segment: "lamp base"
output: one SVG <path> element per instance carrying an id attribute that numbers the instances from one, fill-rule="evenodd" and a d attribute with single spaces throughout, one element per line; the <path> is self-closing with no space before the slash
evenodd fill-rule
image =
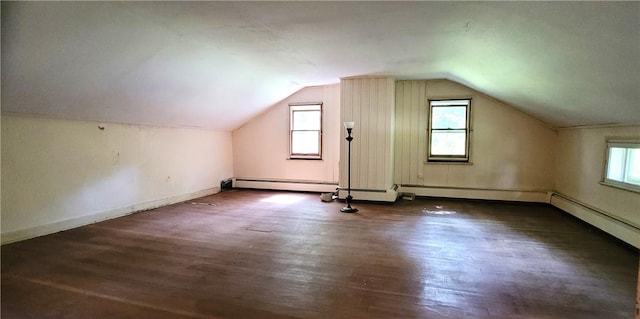
<path id="1" fill-rule="evenodd" d="M 344 207 L 339 210 L 343 213 L 354 213 L 358 212 L 358 209 L 348 206 L 346 207 Z"/>

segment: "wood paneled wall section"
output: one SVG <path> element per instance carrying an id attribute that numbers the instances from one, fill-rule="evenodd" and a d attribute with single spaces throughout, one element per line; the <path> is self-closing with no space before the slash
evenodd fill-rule
<path id="1" fill-rule="evenodd" d="M 423 169 L 425 156 L 425 147 L 420 147 L 426 144 L 426 130 L 427 116 L 426 81 L 398 81 L 396 84 L 396 129 L 395 142 L 397 150 L 395 153 L 395 161 L 394 182 L 397 184 L 407 184 L 418 185 L 424 183 L 418 177 L 423 175 Z"/>
<path id="2" fill-rule="evenodd" d="M 395 82 L 393 78 L 387 77 L 380 77 L 374 78 L 369 77 L 365 78 L 350 78 L 341 80 L 341 122 L 350 121 L 356 122 L 353 132 L 351 174 L 351 185 L 352 189 L 384 190 L 389 189 L 393 183 L 393 167 L 395 111 Z M 347 153 L 346 130 L 342 128 L 342 137 L 340 169 L 340 187 L 347 187 Z"/>

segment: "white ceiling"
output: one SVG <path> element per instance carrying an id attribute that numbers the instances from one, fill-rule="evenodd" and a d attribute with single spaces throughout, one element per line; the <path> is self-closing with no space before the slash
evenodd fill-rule
<path id="1" fill-rule="evenodd" d="M 489 2 L 88 2 L 3 2 L 2 10 L 2 112 L 37 114 L 67 118 L 128 123 L 202 127 L 223 130 L 235 129 L 260 112 L 304 86 L 337 83 L 341 77 L 381 74 L 394 76 L 398 79 L 422 79 L 445 78 L 459 82 L 506 102 L 556 127 L 617 123 L 640 123 L 640 2 Z"/>

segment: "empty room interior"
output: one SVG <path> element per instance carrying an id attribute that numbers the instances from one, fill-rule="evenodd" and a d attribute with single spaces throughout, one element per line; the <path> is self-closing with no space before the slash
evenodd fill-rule
<path id="1" fill-rule="evenodd" d="M 1 316 L 10 318 L 640 318 L 639 248 L 640 238 L 640 2 L 95 2 L 1 2 Z"/>

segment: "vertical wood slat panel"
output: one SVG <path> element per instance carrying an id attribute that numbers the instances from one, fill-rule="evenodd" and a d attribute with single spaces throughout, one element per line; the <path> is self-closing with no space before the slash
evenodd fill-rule
<path id="1" fill-rule="evenodd" d="M 390 121 L 383 116 L 377 116 L 376 120 L 377 124 L 376 126 L 381 130 L 380 135 L 384 137 L 384 145 L 381 140 L 378 144 L 377 153 L 382 154 L 388 151 L 387 139 L 390 139 L 393 131 L 389 129 L 389 123 Z M 386 179 L 380 172 L 384 172 L 391 171 L 391 169 L 384 169 L 388 167 L 393 168 L 392 164 L 389 164 L 386 156 L 382 156 L 377 159 L 376 171 L 378 178 L 376 185 L 389 185 L 393 182 L 388 182 Z M 376 114 L 381 114 L 389 107 L 384 104 L 388 83 L 383 81 L 377 86 L 376 98 L 379 102 L 377 105 Z"/>
<path id="2" fill-rule="evenodd" d="M 347 81 L 351 84 L 349 94 L 347 99 L 350 107 L 349 117 L 347 120 L 357 122 L 360 120 L 357 116 L 358 112 L 356 110 L 356 98 L 354 92 L 356 89 L 357 83 L 354 81 Z M 347 163 L 347 147 L 348 143 L 345 142 L 344 164 L 345 170 L 344 169 L 345 175 L 345 181 L 344 186 L 347 186 L 346 179 L 347 169 L 346 171 Z M 355 162 L 357 163 L 357 154 L 354 154 L 354 150 L 357 153 L 357 148 L 352 149 L 352 163 Z M 352 182 L 357 175 L 357 170 L 351 172 L 351 176 Z M 346 132 L 344 132 L 344 133 L 346 137 Z"/>
<path id="3" fill-rule="evenodd" d="M 404 117 L 402 120 L 404 130 L 403 145 L 402 149 L 403 153 L 402 157 L 403 161 L 398 164 L 403 166 L 403 183 L 410 183 L 410 166 L 409 168 L 410 159 L 409 155 L 412 147 L 411 140 L 411 96 L 412 94 L 410 82 L 406 83 L 404 94 L 405 94 L 405 104 L 404 108 L 405 112 Z"/>
<path id="4" fill-rule="evenodd" d="M 369 188 L 368 178 L 369 166 L 369 149 L 368 144 L 373 138 L 372 133 L 374 129 L 369 124 L 370 102 L 368 93 L 371 88 L 371 79 L 360 79 L 361 84 L 360 105 L 360 123 L 358 123 L 361 129 L 361 136 L 359 136 L 360 158 L 358 166 L 360 171 L 360 175 L 358 181 L 359 188 Z"/>
<path id="5" fill-rule="evenodd" d="M 381 95 L 376 95 L 377 103 L 377 107 L 375 113 L 370 114 L 376 117 L 376 119 L 384 119 L 388 122 L 388 110 L 389 106 L 387 103 L 386 99 L 388 92 L 387 93 L 386 79 L 382 78 L 376 80 L 375 88 Z M 374 157 L 378 160 L 386 164 L 387 162 L 387 155 L 388 147 L 386 139 L 390 132 L 389 131 L 386 124 L 380 127 L 376 124 L 378 133 L 375 138 L 375 143 L 381 147 Z M 381 185 L 383 189 L 388 187 L 391 183 L 385 183 L 387 175 L 387 170 L 377 171 L 379 178 L 375 188 L 380 188 Z M 377 169 L 377 167 L 373 167 L 373 169 Z"/>
<path id="6" fill-rule="evenodd" d="M 422 178 L 418 179 L 418 185 L 424 185 L 424 163 L 426 158 L 427 136 L 427 121 L 428 117 L 427 96 L 426 89 L 427 81 L 420 81 L 420 85 L 419 92 L 420 100 L 419 109 L 420 113 L 419 120 L 418 124 L 419 124 L 417 133 L 419 137 L 418 154 L 418 175 L 422 176 Z"/>
<path id="7" fill-rule="evenodd" d="M 402 120 L 404 116 L 405 109 L 404 108 L 405 103 L 404 98 L 404 93 L 405 87 L 404 82 L 397 82 L 396 92 L 397 98 L 396 102 L 395 135 L 396 145 L 395 156 L 396 158 L 394 167 L 396 173 L 395 182 L 398 183 L 402 180 L 403 170 L 403 166 L 398 164 L 403 162 L 404 159 L 402 157 L 404 153 L 402 149 L 404 146 L 404 127 L 402 124 Z"/>
<path id="8" fill-rule="evenodd" d="M 413 82 L 409 82 L 407 85 L 408 90 L 407 94 L 407 111 L 405 120 L 405 124 L 407 127 L 406 134 L 406 140 L 408 146 L 405 155 L 404 153 L 405 161 L 403 164 L 406 168 L 406 181 L 411 184 L 412 176 L 412 169 L 411 165 L 413 160 L 411 155 L 412 155 L 414 147 L 413 140 L 415 138 L 412 133 L 413 131 L 413 118 L 415 111 L 412 105 L 415 103 L 414 98 Z"/>
<path id="9" fill-rule="evenodd" d="M 356 125 L 353 132 L 354 140 L 352 144 L 351 181 L 352 188 L 383 190 L 389 188 L 393 184 L 394 143 L 392 130 L 395 125 L 394 121 L 395 103 L 395 81 L 391 78 L 356 78 L 352 79 L 343 79 L 341 83 L 342 121 L 355 121 Z M 346 141 L 341 149 L 341 158 L 340 179 L 340 186 L 347 186 L 347 146 Z"/>
<path id="10" fill-rule="evenodd" d="M 371 127 L 374 133 L 374 139 L 371 140 L 369 146 L 370 154 L 379 154 L 384 151 L 383 144 L 381 146 L 378 138 L 383 133 L 384 127 L 381 127 L 378 122 L 381 104 L 378 97 L 380 90 L 379 81 L 372 80 L 372 86 L 369 92 L 369 100 L 373 102 L 370 104 L 369 121 Z M 378 163 L 383 161 L 380 156 L 369 156 L 370 163 L 369 164 L 369 177 L 370 187 L 382 184 L 384 175 L 380 174 L 381 170 L 378 169 Z"/>
<path id="11" fill-rule="evenodd" d="M 386 189 L 392 184 L 392 168 L 393 170 L 392 162 L 393 150 L 392 148 L 391 139 L 394 133 L 391 129 L 391 122 L 395 111 L 394 98 L 395 87 L 394 82 L 391 78 L 384 78 L 380 80 L 382 83 L 384 95 L 384 99 L 380 101 L 380 106 L 382 107 L 377 114 L 385 119 L 384 136 L 381 136 L 380 140 L 384 142 L 380 144 L 384 146 L 384 150 L 379 153 L 386 166 L 389 168 L 384 170 L 384 180 L 381 181 L 379 185 Z"/>
<path id="12" fill-rule="evenodd" d="M 426 141 L 426 81 L 400 81 L 397 83 L 396 102 L 396 118 L 395 123 L 400 127 L 396 127 L 396 144 L 394 157 L 396 160 L 394 171 L 400 175 L 395 178 L 395 183 L 420 185 L 424 183 L 423 179 L 418 178 L 418 175 L 423 176 Z"/>
<path id="13" fill-rule="evenodd" d="M 402 109 L 403 109 L 402 117 L 399 118 L 398 121 L 400 123 L 401 129 L 402 134 L 401 147 L 399 147 L 400 155 L 400 162 L 395 164 L 401 167 L 401 181 L 405 181 L 408 177 L 408 170 L 404 164 L 406 161 L 406 157 L 405 155 L 408 150 L 410 146 L 409 142 L 407 141 L 408 135 L 408 127 L 404 122 L 407 117 L 407 111 L 409 110 L 408 103 L 408 94 L 409 90 L 407 82 L 403 82 L 403 89 L 402 93 L 403 99 Z"/>
<path id="14" fill-rule="evenodd" d="M 340 98 L 341 104 L 340 110 L 341 114 L 340 118 L 342 122 L 349 121 L 353 121 L 351 97 L 352 99 L 352 81 L 341 81 L 340 85 L 341 89 Z M 340 138 L 341 142 L 340 146 L 339 181 L 339 186 L 343 187 L 347 186 L 347 149 L 345 140 L 346 134 L 345 130 L 343 126 L 341 126 L 340 132 Z"/>
<path id="15" fill-rule="evenodd" d="M 426 85 L 426 81 L 413 81 L 412 85 L 414 100 L 412 107 L 415 112 L 415 116 L 413 116 L 413 122 L 411 134 L 414 138 L 412 141 L 413 148 L 415 151 L 412 155 L 412 169 L 411 184 L 419 185 L 423 183 L 423 179 L 419 178 L 418 175 L 423 176 L 426 142 L 424 142 L 426 135 L 426 94 L 425 89 Z"/>
<path id="16" fill-rule="evenodd" d="M 363 104 L 363 107 L 366 107 L 366 113 L 362 113 L 367 123 L 368 134 L 366 145 L 367 149 L 365 154 L 369 154 L 366 158 L 366 167 L 367 165 L 366 173 L 363 177 L 365 188 L 371 188 L 375 183 L 376 177 L 372 175 L 376 174 L 375 169 L 375 156 L 372 157 L 371 154 L 375 154 L 375 147 L 376 137 L 378 129 L 375 121 L 372 121 L 375 117 L 377 102 L 376 100 L 371 98 L 372 94 L 376 92 L 376 79 L 366 79 L 365 81 L 366 85 L 363 94 L 366 104 Z"/>
<path id="17" fill-rule="evenodd" d="M 353 102 L 353 119 L 357 123 L 353 132 L 356 138 L 361 140 L 355 143 L 352 143 L 352 161 L 351 165 L 352 169 L 352 187 L 357 188 L 361 188 L 362 186 L 360 182 L 360 173 L 362 165 L 361 157 L 362 151 L 362 138 L 364 135 L 364 129 L 362 124 L 361 111 L 361 104 L 362 80 L 353 80 L 354 85 L 352 93 Z"/>
<path id="18" fill-rule="evenodd" d="M 404 82 L 399 80 L 396 84 L 395 105 L 396 105 L 395 122 L 395 132 L 394 136 L 396 149 L 394 153 L 394 183 L 399 184 L 402 179 L 402 166 L 397 164 L 402 163 L 402 151 L 400 150 L 402 147 L 402 141 L 403 137 L 402 128 L 397 122 L 403 117 L 404 95 L 403 96 L 404 88 Z"/>
<path id="19" fill-rule="evenodd" d="M 410 148 L 409 159 L 409 180 L 410 184 L 417 184 L 417 149 L 416 145 L 418 144 L 417 138 L 418 138 L 417 130 L 418 120 L 419 119 L 417 106 L 419 102 L 418 90 L 419 82 L 413 80 L 410 85 L 411 91 L 411 102 L 410 109 L 411 107 L 410 115 L 411 113 L 410 124 L 410 144 L 413 146 Z"/>
<path id="20" fill-rule="evenodd" d="M 377 188 L 381 185 L 384 185 L 384 174 L 385 170 L 379 171 L 378 172 L 376 163 L 380 161 L 384 163 L 384 152 L 385 144 L 384 146 L 385 127 L 378 126 L 378 119 L 383 117 L 384 111 L 382 108 L 384 105 L 384 100 L 379 99 L 379 93 L 384 92 L 383 79 L 373 79 L 371 84 L 372 92 L 370 92 L 371 98 L 375 100 L 369 113 L 370 123 L 376 134 L 372 135 L 370 150 L 371 150 L 371 155 L 375 154 L 375 156 L 369 156 L 370 165 L 370 174 L 375 175 L 374 180 L 371 181 L 369 188 Z"/>
<path id="21" fill-rule="evenodd" d="M 386 145 L 385 167 L 390 167 L 385 171 L 387 174 L 385 181 L 385 185 L 393 185 L 393 168 L 394 164 L 393 157 L 395 149 L 395 144 L 392 136 L 395 134 L 395 127 L 394 123 L 395 119 L 395 79 L 391 78 L 386 78 L 385 86 L 387 94 L 386 101 L 387 107 L 385 108 L 388 114 L 385 120 L 386 128 L 386 132 L 388 132 L 385 137 Z"/>
<path id="22" fill-rule="evenodd" d="M 412 165 L 414 164 L 414 160 L 413 155 L 415 151 L 415 145 L 414 143 L 415 137 L 413 133 L 414 129 L 414 123 L 413 119 L 415 115 L 415 100 L 414 81 L 408 83 L 409 94 L 407 104 L 408 109 L 406 123 L 408 124 L 407 133 L 407 141 L 410 146 L 408 147 L 408 151 L 405 155 L 406 159 L 405 166 L 406 164 L 408 172 L 407 179 L 408 183 L 412 182 L 414 177 Z"/>
<path id="23" fill-rule="evenodd" d="M 402 120 L 404 119 L 405 115 L 405 104 L 406 106 L 405 97 L 406 81 L 398 81 L 396 85 L 396 93 L 397 97 L 396 102 L 396 134 L 395 132 L 396 140 L 396 148 L 395 155 L 396 159 L 395 166 L 396 175 L 395 182 L 400 183 L 404 180 L 403 171 L 403 165 L 404 159 L 403 157 L 404 153 L 403 148 L 405 147 L 404 138 L 405 134 L 404 127 L 402 124 Z"/>
<path id="24" fill-rule="evenodd" d="M 369 79 L 360 79 L 360 109 L 359 116 L 360 120 L 358 124 L 360 126 L 361 132 L 358 141 L 360 149 L 358 166 L 360 170 L 359 181 L 359 188 L 368 189 L 369 155 L 369 143 L 371 139 L 371 135 L 372 129 L 369 124 L 369 119 L 368 115 L 370 111 L 369 107 L 368 94 L 370 88 Z"/>
<path id="25" fill-rule="evenodd" d="M 411 144 L 411 112 L 413 108 L 411 104 L 413 101 L 413 92 L 411 89 L 411 82 L 407 84 L 407 103 L 405 116 L 404 120 L 405 130 L 405 136 L 404 143 L 407 145 L 405 149 L 406 151 L 402 157 L 404 158 L 404 162 L 402 164 L 405 168 L 405 179 L 409 184 L 411 181 L 411 165 L 410 167 L 411 159 L 411 149 L 413 148 L 413 144 Z"/>

